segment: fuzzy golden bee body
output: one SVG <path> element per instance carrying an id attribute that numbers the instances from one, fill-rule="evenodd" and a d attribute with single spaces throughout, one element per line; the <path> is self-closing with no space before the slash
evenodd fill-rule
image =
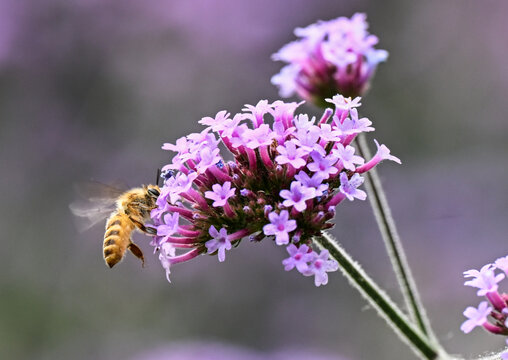
<path id="1" fill-rule="evenodd" d="M 156 207 L 156 200 L 160 193 L 159 187 L 155 185 L 148 185 L 123 192 L 113 187 L 96 183 L 91 189 L 96 195 L 88 197 L 88 205 L 73 203 L 70 207 L 74 214 L 87 220 L 87 224 L 81 228 L 85 229 L 90 227 L 105 217 L 110 214 L 107 220 L 103 244 L 104 260 L 110 268 L 122 260 L 127 249 L 144 263 L 143 251 L 131 240 L 132 231 L 138 230 L 149 235 L 156 235 L 156 228 L 146 227 L 144 223 L 150 219 L 150 211 Z M 112 209 L 113 205 L 116 209 Z"/>
<path id="2" fill-rule="evenodd" d="M 150 211 L 156 207 L 155 201 L 159 195 L 159 190 L 158 186 L 149 185 L 141 188 L 134 188 L 122 194 L 116 201 L 117 209 L 110 216 L 107 220 L 103 246 L 104 256 L 105 261 L 110 268 L 122 260 L 127 249 L 129 250 L 144 263 L 144 258 L 141 249 L 131 241 L 131 234 L 136 228 L 145 233 L 152 235 L 156 234 L 155 228 L 145 227 L 144 223 L 150 218 Z"/>

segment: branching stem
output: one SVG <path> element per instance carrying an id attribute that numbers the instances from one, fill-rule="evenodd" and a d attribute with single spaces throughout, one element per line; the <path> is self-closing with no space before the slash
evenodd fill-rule
<path id="1" fill-rule="evenodd" d="M 416 323 L 420 330 L 430 338 L 434 340 L 436 339 L 431 329 L 429 321 L 419 296 L 417 288 L 412 276 L 411 272 L 394 220 L 379 177 L 375 168 L 365 173 L 365 185 L 372 208 L 386 248 L 406 303 L 411 319 Z M 366 159 L 371 159 L 371 154 L 367 144 L 365 134 L 361 133 L 358 137 L 356 142 L 360 155 Z"/>

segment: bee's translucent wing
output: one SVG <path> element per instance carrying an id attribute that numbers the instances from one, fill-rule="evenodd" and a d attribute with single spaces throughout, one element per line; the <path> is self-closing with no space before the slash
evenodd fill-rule
<path id="1" fill-rule="evenodd" d="M 114 206 L 104 207 L 92 207 L 75 202 L 69 205 L 69 207 L 72 212 L 76 217 L 75 222 L 79 232 L 84 232 L 105 219 L 114 209 Z"/>
<path id="2" fill-rule="evenodd" d="M 81 198 L 91 202 L 102 202 L 110 200 L 115 200 L 123 193 L 127 190 L 127 186 L 124 184 L 119 182 L 111 185 L 104 184 L 96 181 L 89 181 L 85 182 L 79 183 L 74 186 L 76 192 Z"/>
<path id="3" fill-rule="evenodd" d="M 76 226 L 80 232 L 84 231 L 92 227 L 106 218 L 111 212 L 115 210 L 115 200 L 125 191 L 114 186 L 104 184 L 97 182 L 86 182 L 84 183 L 76 184 L 75 189 L 80 198 L 69 205 L 69 208 L 76 217 Z"/>

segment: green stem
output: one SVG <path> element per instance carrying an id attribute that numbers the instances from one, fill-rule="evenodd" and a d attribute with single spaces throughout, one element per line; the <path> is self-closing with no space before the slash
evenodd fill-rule
<path id="1" fill-rule="evenodd" d="M 412 276 L 410 268 L 394 221 L 379 177 L 375 168 L 373 168 L 365 174 L 365 187 L 379 228 L 398 281 L 403 294 L 410 317 L 417 325 L 424 334 L 428 335 L 431 339 L 435 340 L 436 338 L 431 329 L 428 317 L 427 317 L 419 296 L 417 288 Z M 365 134 L 359 134 L 357 143 L 360 155 L 366 159 L 372 158 L 366 139 Z"/>
<path id="2" fill-rule="evenodd" d="M 413 325 L 410 321 L 402 312 L 363 270 L 329 234 L 323 232 L 323 235 L 315 238 L 315 242 L 324 249 L 328 250 L 331 257 L 337 261 L 342 272 L 350 282 L 369 302 L 387 322 L 398 335 L 401 339 L 405 341 L 417 355 L 424 359 L 450 359 L 450 357 L 439 348 L 439 346 L 432 342 L 417 328 Z"/>

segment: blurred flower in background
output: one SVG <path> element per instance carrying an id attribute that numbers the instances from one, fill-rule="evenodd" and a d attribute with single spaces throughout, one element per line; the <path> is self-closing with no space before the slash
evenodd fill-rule
<path id="1" fill-rule="evenodd" d="M 182 342 L 156 347 L 152 350 L 145 351 L 128 358 L 128 360 L 310 360 L 346 360 L 343 357 L 316 350 L 312 350 L 299 347 L 295 347 L 267 352 L 263 352 L 250 350 L 241 347 L 229 345 L 225 343 L 209 342 Z"/>
<path id="2" fill-rule="evenodd" d="M 388 56 L 388 51 L 373 48 L 379 41 L 378 37 L 367 32 L 366 14 L 356 13 L 350 18 L 342 17 L 327 21 L 320 21 L 303 28 L 296 28 L 294 32 L 300 39 L 287 44 L 272 56 L 273 60 L 282 61 L 288 63 L 280 72 L 272 77 L 272 83 L 280 88 L 280 96 L 289 97 L 296 92 L 302 98 L 323 106 L 323 99 L 329 98 L 338 93 L 347 97 L 362 96 L 366 91 L 379 63 L 385 61 Z"/>

